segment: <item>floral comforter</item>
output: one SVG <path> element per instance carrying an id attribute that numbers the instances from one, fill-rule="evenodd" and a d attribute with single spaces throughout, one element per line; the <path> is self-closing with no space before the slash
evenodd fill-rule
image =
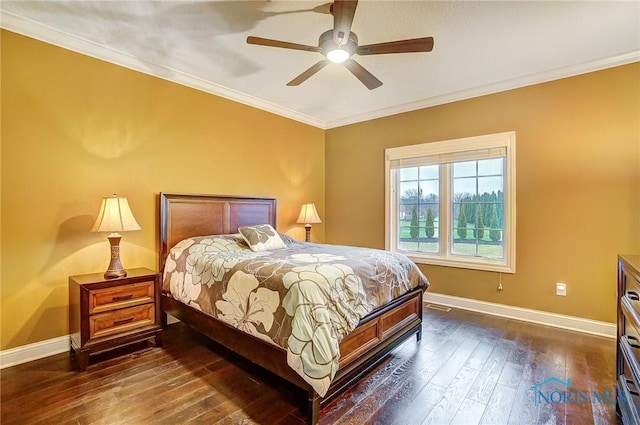
<path id="1" fill-rule="evenodd" d="M 362 317 L 414 288 L 426 288 L 429 283 L 416 265 L 403 255 L 380 250 L 297 242 L 281 234 L 288 248 L 255 252 L 248 247 L 240 235 L 221 235 L 185 239 L 170 250 L 164 269 L 163 290 L 174 298 L 256 337 L 286 349 L 288 364 L 323 397 L 326 393 L 339 365 L 339 345 L 342 339 L 357 326 Z"/>

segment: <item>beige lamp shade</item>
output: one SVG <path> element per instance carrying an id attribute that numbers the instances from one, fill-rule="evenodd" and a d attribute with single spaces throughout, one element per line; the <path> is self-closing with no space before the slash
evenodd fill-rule
<path id="1" fill-rule="evenodd" d="M 322 222 L 318 214 L 314 203 L 306 203 L 302 205 L 299 217 L 298 216 L 297 223 L 300 224 L 311 224 L 322 223 Z"/>
<path id="2" fill-rule="evenodd" d="M 321 223 L 321 220 L 318 214 L 314 203 L 306 203 L 302 205 L 300 213 L 296 223 L 305 224 L 305 230 L 306 232 L 305 239 L 306 243 L 311 241 L 311 230 L 312 224 Z"/>
<path id="3" fill-rule="evenodd" d="M 119 244 L 122 236 L 117 232 L 139 230 L 141 229 L 134 217 L 129 206 L 127 199 L 114 194 L 113 196 L 103 198 L 102 205 L 95 223 L 91 231 L 94 232 L 112 232 L 107 236 L 111 248 L 110 263 L 107 270 L 104 274 L 105 278 L 110 279 L 126 277 L 127 273 L 121 264 L 119 252 Z"/>
<path id="4" fill-rule="evenodd" d="M 127 198 L 119 197 L 115 194 L 110 197 L 104 197 L 102 203 L 101 208 L 95 223 L 91 231 L 94 232 L 114 232 L 140 230 L 141 228 L 134 217 L 128 203 Z"/>

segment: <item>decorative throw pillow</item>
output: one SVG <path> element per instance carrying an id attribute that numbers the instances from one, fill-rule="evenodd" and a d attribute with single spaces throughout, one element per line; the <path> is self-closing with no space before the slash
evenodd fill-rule
<path id="1" fill-rule="evenodd" d="M 262 225 L 239 227 L 238 230 L 253 252 L 254 251 L 260 251 L 286 248 L 286 246 L 274 228 L 268 224 L 264 224 Z"/>

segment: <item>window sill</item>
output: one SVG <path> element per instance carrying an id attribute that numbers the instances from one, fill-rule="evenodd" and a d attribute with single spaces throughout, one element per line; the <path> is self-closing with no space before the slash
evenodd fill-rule
<path id="1" fill-rule="evenodd" d="M 404 254 L 417 264 L 433 265 L 440 266 L 459 268 L 485 271 L 515 274 L 515 264 L 510 265 L 503 262 L 479 257 L 477 258 L 468 258 L 463 259 L 455 257 L 446 258 L 421 255 L 415 252 L 403 251 L 398 250 L 397 252 Z"/>

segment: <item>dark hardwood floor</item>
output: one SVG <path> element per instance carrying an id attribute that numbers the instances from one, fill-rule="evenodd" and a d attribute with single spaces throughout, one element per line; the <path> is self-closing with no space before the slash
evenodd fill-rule
<path id="1" fill-rule="evenodd" d="M 401 345 L 376 368 L 349 390 L 329 403 L 321 412 L 320 424 L 499 424 L 619 424 L 612 399 L 607 399 L 615 384 L 615 340 L 608 339 L 460 310 L 445 312 L 425 308 L 422 342 L 413 338 Z M 297 393 L 278 383 L 276 379 L 235 360 L 232 355 L 181 324 L 173 324 L 165 333 L 165 343 L 163 348 L 140 346 L 138 351 L 118 351 L 92 358 L 88 371 L 74 372 L 68 353 L 1 370 L 0 376 L 1 424 L 304 424 L 303 418 L 297 406 L 302 402 Z M 570 382 L 571 387 L 586 397 L 576 397 L 581 403 L 549 403 L 538 397 L 532 387 L 552 378 Z M 537 388 L 543 394 L 556 393 L 549 400 L 557 400 L 566 388 L 557 382 L 548 382 Z"/>

